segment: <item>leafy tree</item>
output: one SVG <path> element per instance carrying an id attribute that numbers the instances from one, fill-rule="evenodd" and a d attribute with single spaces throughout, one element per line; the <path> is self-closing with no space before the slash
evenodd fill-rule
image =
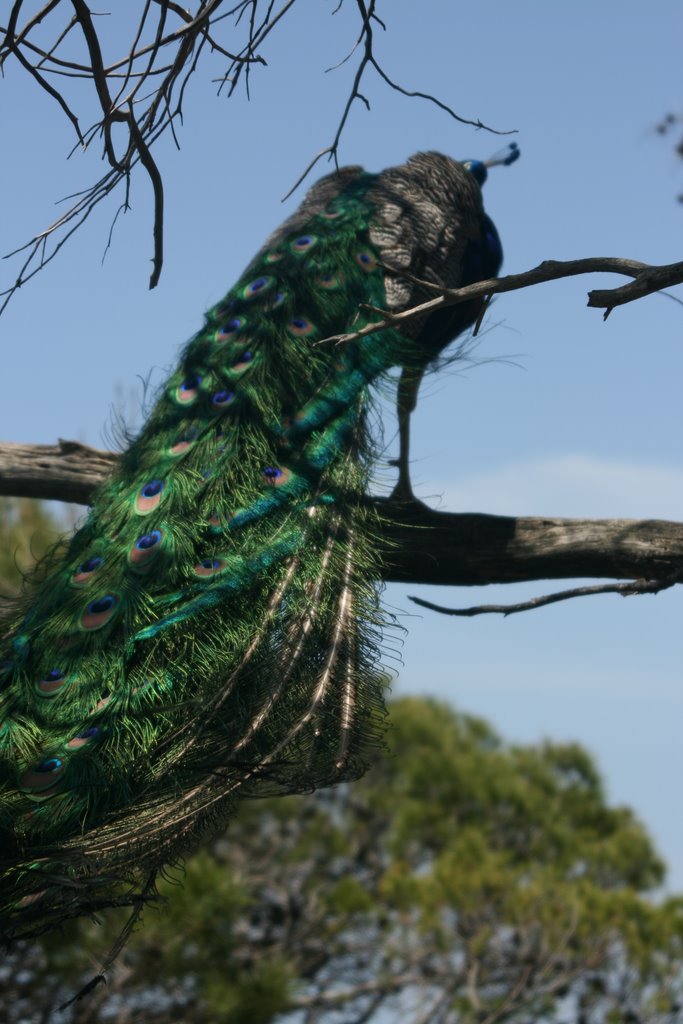
<path id="1" fill-rule="evenodd" d="M 359 784 L 309 796 L 245 804 L 224 838 L 197 854 L 165 881 L 159 896 L 173 893 L 167 904 L 145 914 L 145 927 L 132 939 L 109 984 L 70 1007 L 59 1019 L 74 1024 L 114 1020 L 121 1024 L 180 1022 L 260 1024 L 268 1021 L 343 1024 L 386 1019 L 449 1024 L 576 1020 L 586 1023 L 682 1020 L 683 900 L 652 901 L 646 894 L 663 881 L 664 868 L 643 828 L 628 808 L 608 806 L 597 769 L 586 751 L 575 745 L 506 746 L 486 723 L 427 699 L 403 699 L 392 703 L 391 753 Z M 6 1021 L 37 1023 L 93 974 L 89 954 L 103 950 L 123 923 L 114 917 L 102 929 L 82 923 L 12 955 L 2 981 Z"/>
<path id="2" fill-rule="evenodd" d="M 19 499 L 0 497 L 0 594 L 7 596 L 15 596 L 19 591 L 24 575 L 30 571 L 36 562 L 41 560 L 57 541 L 59 534 L 58 524 L 44 503 L 25 498 Z"/>

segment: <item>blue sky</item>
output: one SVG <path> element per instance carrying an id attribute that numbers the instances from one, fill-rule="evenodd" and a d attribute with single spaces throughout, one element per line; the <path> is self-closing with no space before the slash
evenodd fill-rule
<path id="1" fill-rule="evenodd" d="M 356 30 L 354 5 L 300 0 L 263 48 L 269 66 L 253 73 L 250 103 L 241 93 L 228 100 L 215 96 L 221 62 L 199 70 L 188 93 L 180 153 L 164 142 L 157 152 L 166 180 L 166 261 L 159 288 L 147 291 L 151 250 L 151 188 L 141 177 L 133 184 L 133 211 L 120 221 L 104 265 L 100 263 L 114 207 L 103 209 L 54 263 L 15 298 L 0 322 L 4 384 L 0 437 L 24 442 L 52 442 L 59 436 L 105 447 L 112 407 L 134 420 L 142 395 L 139 376 L 158 384 L 207 307 L 224 294 L 271 229 L 302 199 L 302 189 L 284 205 L 280 201 L 314 153 L 330 143 L 356 61 L 325 75 L 351 48 Z M 542 260 L 612 255 L 660 263 L 681 259 L 683 166 L 654 128 L 664 114 L 682 110 L 680 47 L 683 14 L 677 0 L 642 5 L 578 0 L 570 6 L 541 2 L 457 4 L 451 0 L 391 1 L 378 6 L 388 31 L 377 30 L 377 57 L 404 87 L 433 93 L 463 115 L 503 130 L 517 129 L 522 160 L 490 176 L 485 201 L 503 239 L 506 272 L 526 270 Z M 418 495 L 443 509 L 511 514 L 680 518 L 683 501 L 680 382 L 683 377 L 683 308 L 656 295 L 614 312 L 607 322 L 586 306 L 586 290 L 622 282 L 612 277 L 570 279 L 502 297 L 494 303 L 476 354 L 481 364 L 452 369 L 425 382 L 415 420 L 412 475 Z M 396 693 L 433 693 L 488 719 L 511 741 L 580 740 L 597 756 L 611 800 L 635 807 L 671 865 L 670 888 L 683 890 L 683 822 L 678 797 L 683 766 L 682 592 L 642 598 L 595 597 L 518 616 L 455 621 L 420 612 L 406 599 L 409 591 L 451 605 L 518 599 L 555 588 L 544 584 L 452 590 L 389 586 L 385 598 L 407 629 Z M 54 200 L 89 184 L 102 169 L 97 151 L 64 160 L 72 144 L 69 127 L 55 105 L 10 67 L 4 80 L 1 236 L 3 254 L 55 219 Z M 370 73 L 363 88 L 372 109 L 355 106 L 342 141 L 341 161 L 380 170 L 423 148 L 483 159 L 503 143 L 497 137 L 456 123 L 424 101 L 398 96 Z M 121 26 L 112 20 L 112 57 L 122 49 Z M 12 266 L 0 263 L 0 282 L 12 280 Z"/>

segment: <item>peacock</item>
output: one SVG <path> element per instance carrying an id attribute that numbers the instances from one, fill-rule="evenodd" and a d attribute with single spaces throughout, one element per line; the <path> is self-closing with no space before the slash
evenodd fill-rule
<path id="1" fill-rule="evenodd" d="M 366 495 L 374 456 L 370 388 L 401 367 L 398 397 L 401 435 L 397 497 L 408 496 L 408 422 L 423 369 L 476 320 L 483 300 L 461 303 L 384 330 L 358 334 L 381 308 L 395 314 L 433 296 L 440 286 L 456 287 L 497 275 L 503 258 L 498 233 L 483 209 L 480 188 L 492 163 L 511 163 L 520 153 L 515 144 L 489 162 L 459 162 L 435 152 L 417 153 L 404 164 L 373 175 L 356 166 L 342 168 L 313 185 L 298 210 L 273 233 L 228 294 L 209 310 L 115 473 L 99 490 L 86 520 L 42 571 L 0 643 L 0 852 L 3 883 L 0 898 L 0 931 L 5 941 L 36 935 L 68 919 L 118 905 L 138 908 L 154 898 L 156 874 L 223 827 L 239 799 L 305 791 L 360 777 L 381 747 L 385 722 L 382 657 L 387 618 L 380 605 L 379 517 Z"/>

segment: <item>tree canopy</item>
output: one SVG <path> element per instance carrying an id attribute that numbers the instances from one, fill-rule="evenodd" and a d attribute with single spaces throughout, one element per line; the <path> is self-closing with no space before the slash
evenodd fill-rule
<path id="1" fill-rule="evenodd" d="M 145 912 L 144 927 L 135 934 L 108 982 L 56 1018 L 74 1024 L 114 1020 L 124 1024 L 313 1022 L 352 1024 L 384 1018 L 450 1024 L 567 1020 L 672 1022 L 682 1020 L 683 899 L 656 901 L 650 895 L 664 879 L 664 866 L 642 825 L 627 807 L 610 807 L 593 758 L 578 745 L 509 746 L 484 722 L 431 700 L 414 698 L 392 701 L 388 754 L 360 783 L 302 797 L 246 802 L 223 837 L 171 871 L 160 887 L 158 906 Z M 94 964 L 126 920 L 113 911 L 102 924 L 79 922 L 9 955 L 0 974 L 0 1000 L 7 1022 L 39 1023 L 92 977 Z M 8 555 L 34 537 L 33 552 L 50 546 L 56 535 L 55 522 L 41 506 L 2 504 L 5 559 L 1 572 L 3 591 L 17 584 L 18 568 Z"/>

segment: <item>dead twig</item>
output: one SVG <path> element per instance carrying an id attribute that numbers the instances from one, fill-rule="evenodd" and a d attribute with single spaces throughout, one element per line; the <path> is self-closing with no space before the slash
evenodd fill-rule
<path id="1" fill-rule="evenodd" d="M 613 307 L 659 292 L 663 288 L 683 283 L 683 261 L 667 265 L 655 266 L 624 258 L 614 257 L 590 257 L 569 261 L 547 260 L 528 271 L 482 281 L 457 289 L 446 289 L 403 273 L 397 275 L 418 283 L 428 289 L 439 292 L 438 296 L 400 313 L 392 313 L 367 304 L 361 308 L 379 318 L 355 331 L 331 336 L 321 340 L 318 344 L 333 342 L 343 344 L 437 311 L 443 308 L 480 298 L 517 290 L 564 278 L 592 273 L 614 273 L 632 277 L 633 282 L 617 289 L 588 292 L 588 307 L 606 309 L 604 320 Z"/>
<path id="2" fill-rule="evenodd" d="M 446 607 L 409 594 L 409 599 L 418 605 L 445 615 L 463 617 L 472 617 L 482 614 L 501 614 L 506 617 L 511 614 L 532 610 L 555 603 L 579 597 L 598 594 L 615 593 L 625 597 L 628 596 L 657 593 L 683 582 L 683 572 L 676 572 L 663 579 L 651 580 L 638 580 L 616 584 L 603 584 L 579 587 L 541 596 L 522 602 L 511 604 L 498 604 L 480 605 L 457 609 Z"/>

